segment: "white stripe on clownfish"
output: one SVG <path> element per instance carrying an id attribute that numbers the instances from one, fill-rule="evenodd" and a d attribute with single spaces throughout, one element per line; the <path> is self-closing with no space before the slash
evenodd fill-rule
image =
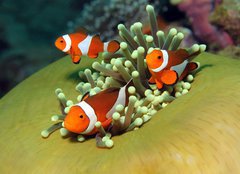
<path id="1" fill-rule="evenodd" d="M 87 55 L 89 50 L 90 46 L 93 36 L 88 35 L 87 37 L 78 44 L 78 47 L 82 53 L 82 55 Z"/>
<path id="2" fill-rule="evenodd" d="M 96 121 L 97 123 L 97 118 L 96 114 L 94 110 L 89 104 L 84 101 L 82 101 L 76 105 L 80 107 L 81 107 L 85 113 L 88 117 L 90 121 L 90 122 L 86 130 L 81 133 L 82 134 L 87 134 L 91 132 L 94 129 L 95 125 Z"/>
<path id="3" fill-rule="evenodd" d="M 109 42 L 104 42 L 104 49 L 102 50 L 107 51 L 108 51 L 108 48 Z"/>
<path id="4" fill-rule="evenodd" d="M 171 67 L 170 69 L 176 71 L 178 75 L 178 77 L 180 77 L 187 65 L 189 61 L 187 60 L 186 60 L 181 63 L 182 64 L 176 65 Z"/>
<path id="5" fill-rule="evenodd" d="M 67 34 L 62 36 L 66 44 L 65 48 L 61 51 L 66 52 L 70 50 L 71 46 L 71 39 L 69 35 Z"/>
<path id="6" fill-rule="evenodd" d="M 166 50 L 161 50 L 163 55 L 163 63 L 157 68 L 151 70 L 154 72 L 159 72 L 164 69 L 167 65 L 168 64 L 169 56 Z"/>
<path id="7" fill-rule="evenodd" d="M 124 106 L 125 106 L 126 102 L 126 95 L 125 90 L 126 92 L 126 86 L 128 85 L 123 86 L 125 87 L 120 88 L 117 99 L 113 106 L 112 107 L 108 112 L 106 115 L 107 119 L 108 118 L 112 117 L 112 115 L 115 111 L 116 106 L 119 104 L 120 104 Z"/>

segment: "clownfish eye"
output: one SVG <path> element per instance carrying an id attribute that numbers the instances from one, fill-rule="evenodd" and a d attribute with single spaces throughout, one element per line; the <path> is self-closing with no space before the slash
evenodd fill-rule
<path id="1" fill-rule="evenodd" d="M 78 116 L 82 119 L 83 119 L 83 115 Z"/>
<path id="2" fill-rule="evenodd" d="M 160 59 L 163 57 L 159 56 L 156 58 Z"/>
<path id="3" fill-rule="evenodd" d="M 63 43 L 63 40 L 60 40 L 60 43 Z"/>

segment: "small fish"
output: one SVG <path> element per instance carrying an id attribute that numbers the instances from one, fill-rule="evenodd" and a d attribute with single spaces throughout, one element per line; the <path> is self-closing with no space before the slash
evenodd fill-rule
<path id="1" fill-rule="evenodd" d="M 77 64 L 81 61 L 81 56 L 87 56 L 91 58 L 97 58 L 99 53 L 105 51 L 113 53 L 117 51 L 120 47 L 118 41 L 114 40 L 107 42 L 102 42 L 99 35 L 90 36 L 83 30 L 78 31 L 80 32 L 69 34 L 67 34 L 60 37 L 55 41 L 55 45 L 58 49 L 71 55 L 72 61 L 73 63 Z"/>
<path id="2" fill-rule="evenodd" d="M 111 125 L 112 119 L 112 115 L 115 111 L 115 109 L 118 104 L 123 104 L 121 105 L 126 106 L 128 103 L 128 99 L 129 95 L 127 91 L 129 84 L 129 83 L 124 86 L 120 88 L 114 88 L 116 87 L 109 88 L 95 95 L 91 96 L 89 96 L 89 94 L 84 95 L 81 102 L 71 107 L 71 108 L 64 121 L 64 127 L 68 130 L 75 133 L 79 134 L 92 135 L 97 133 L 97 129 L 95 128 L 95 124 L 98 120 L 99 121 L 101 122 L 104 129 L 106 129 Z"/>
<path id="3" fill-rule="evenodd" d="M 149 83 L 156 83 L 158 89 L 162 89 L 164 84 L 167 85 L 171 85 L 175 84 L 178 80 L 182 80 L 188 73 L 198 68 L 198 64 L 194 62 L 190 62 L 190 60 L 193 56 L 188 53 L 185 49 L 180 49 L 175 51 L 159 50 L 154 50 L 146 56 L 146 62 L 149 70 L 152 76 L 149 80 Z M 195 55 L 194 56 L 200 53 L 198 52 L 193 54 Z"/>

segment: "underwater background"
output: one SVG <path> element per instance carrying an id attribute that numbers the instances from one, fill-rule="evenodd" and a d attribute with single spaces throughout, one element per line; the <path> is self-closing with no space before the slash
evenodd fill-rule
<path id="1" fill-rule="evenodd" d="M 34 0 L 30 2 L 25 0 L 8 0 L 6 1 L 0 1 L 0 67 L 1 71 L 0 76 L 0 98 L 17 84 L 35 72 L 65 55 L 55 48 L 54 42 L 57 37 L 67 33 L 78 31 L 82 26 L 93 34 L 99 33 L 102 39 L 106 40 L 115 38 L 118 39 L 117 24 L 122 23 L 128 27 L 133 23 L 137 21 L 146 22 L 145 8 L 148 3 L 153 4 L 158 15 L 158 20 L 159 28 L 163 30 L 174 27 L 185 34 L 184 46 L 189 46 L 195 43 L 202 43 L 207 44 L 208 51 L 230 57 L 239 59 L 240 55 L 240 50 L 239 46 L 240 40 L 240 0 L 139 0 L 60 0 L 56 1 L 42 0 Z M 150 27 L 146 24 L 143 29 L 145 33 L 150 32 Z"/>
<path id="2" fill-rule="evenodd" d="M 230 173 L 239 173 L 240 145 L 240 104 L 240 77 L 239 44 L 239 1 L 199 0 L 143 1 L 129 0 L 89 1 L 61 1 L 56 2 L 44 1 L 35 2 L 11 1 L 1 2 L 0 10 L 3 31 L 1 37 L 3 39 L 1 72 L 5 87 L 8 80 L 13 85 L 28 77 L 0 99 L 0 150 L 0 173 L 97 173 L 136 173 L 140 174 L 153 173 L 182 173 L 186 174 L 199 173 L 209 174 Z M 81 31 L 82 26 L 92 34 L 99 33 L 103 41 L 121 40 L 119 52 L 111 54 L 111 49 L 101 53 L 96 60 L 83 56 L 80 65 L 74 65 L 69 56 L 78 56 L 72 46 L 70 55 L 66 56 L 54 47 L 54 41 L 61 35 L 72 32 Z M 84 116 L 90 118 L 91 122 L 80 123 Z M 155 66 L 162 58 L 165 63 L 157 68 Z M 118 104 L 118 98 L 126 95 L 122 100 L 125 104 Z M 184 63 L 171 66 L 184 57 Z M 89 57 L 98 54 L 89 50 Z M 65 39 L 68 46 L 63 49 L 69 49 L 69 40 Z M 184 72 L 190 72 L 183 80 Z M 106 121 L 109 112 L 112 117 Z M 55 47 L 62 48 L 57 43 Z M 89 126 L 83 132 L 84 126 Z M 59 43 L 63 43 L 60 36 Z M 96 136 L 92 135 L 97 130 Z M 156 84 L 150 84 L 154 80 Z"/>

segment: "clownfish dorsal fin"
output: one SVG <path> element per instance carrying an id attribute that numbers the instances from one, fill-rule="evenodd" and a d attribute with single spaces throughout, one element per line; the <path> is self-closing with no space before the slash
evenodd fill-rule
<path id="1" fill-rule="evenodd" d="M 90 31 L 83 27 L 80 27 L 76 29 L 76 33 L 81 33 L 82 34 L 89 35 L 89 33 L 92 33 Z"/>
<path id="2" fill-rule="evenodd" d="M 179 49 L 175 51 L 168 51 L 169 58 L 168 65 L 171 66 L 175 66 L 180 64 L 189 58 L 189 56 L 188 52 L 184 49 Z"/>
<path id="3" fill-rule="evenodd" d="M 82 101 L 86 100 L 90 95 L 89 96 L 89 92 L 86 92 L 83 96 L 81 100 Z"/>
<path id="4" fill-rule="evenodd" d="M 93 34 L 93 38 L 97 39 L 101 41 L 101 39 L 100 34 L 95 34 L 94 36 Z"/>
<path id="5" fill-rule="evenodd" d="M 176 51 L 176 53 L 178 57 L 179 58 L 183 60 L 184 60 L 188 59 L 190 55 L 189 54 L 186 49 L 181 49 L 183 48 L 179 49 Z"/>

